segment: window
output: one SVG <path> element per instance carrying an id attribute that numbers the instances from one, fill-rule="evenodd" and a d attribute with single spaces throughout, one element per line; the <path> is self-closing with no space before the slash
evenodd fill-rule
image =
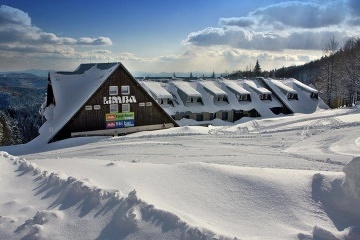
<path id="1" fill-rule="evenodd" d="M 101 106 L 99 105 L 94 105 L 94 110 L 100 110 L 101 108 Z"/>
<path id="2" fill-rule="evenodd" d="M 241 101 L 246 101 L 248 97 L 248 95 L 246 94 L 242 94 L 241 96 L 240 94 L 238 100 Z"/>
<path id="3" fill-rule="evenodd" d="M 203 114 L 196 114 L 196 121 L 203 121 Z"/>
<path id="4" fill-rule="evenodd" d="M 122 112 L 130 112 L 130 104 L 122 104 Z"/>
<path id="5" fill-rule="evenodd" d="M 228 112 L 222 112 L 222 120 L 227 121 L 228 119 Z"/>
<path id="6" fill-rule="evenodd" d="M 109 95 L 118 95 L 118 86 L 110 86 L 109 89 Z"/>
<path id="7" fill-rule="evenodd" d="M 110 113 L 118 113 L 118 104 L 110 104 Z"/>
<path id="8" fill-rule="evenodd" d="M 316 93 L 312 92 L 310 96 L 311 98 L 318 99 L 318 93 Z"/>
<path id="9" fill-rule="evenodd" d="M 269 94 L 260 94 L 260 99 L 263 100 L 271 100 L 271 95 Z"/>
<path id="10" fill-rule="evenodd" d="M 130 86 L 126 85 L 128 86 L 121 86 L 121 94 L 124 95 L 129 95 L 130 93 Z"/>
<path id="11" fill-rule="evenodd" d="M 290 100 L 294 99 L 298 99 L 297 94 L 295 93 L 288 93 L 287 96 L 288 99 Z"/>

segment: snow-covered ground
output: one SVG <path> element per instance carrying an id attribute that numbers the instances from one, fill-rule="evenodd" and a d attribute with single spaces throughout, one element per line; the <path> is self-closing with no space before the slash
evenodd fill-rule
<path id="1" fill-rule="evenodd" d="M 360 239 L 360 157 L 360 112 L 359 108 L 322 111 L 307 115 L 299 114 L 268 119 L 254 119 L 233 125 L 201 127 L 183 127 L 151 132 L 145 132 L 119 137 L 74 138 L 50 144 L 39 144 L 36 140 L 28 144 L 1 148 L 0 161 L 0 239 L 201 239 Z"/>

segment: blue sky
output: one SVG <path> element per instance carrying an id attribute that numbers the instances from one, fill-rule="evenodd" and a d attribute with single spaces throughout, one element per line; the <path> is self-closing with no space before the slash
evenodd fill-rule
<path id="1" fill-rule="evenodd" d="M 257 1 L 225 0 L 185 0 L 181 1 L 161 0 L 156 1 L 126 0 L 121 1 L 109 0 L 97 1 L 93 0 L 61 1 L 36 0 L 32 1 L 14 0 L 0 0 L 0 71 L 33 69 L 56 70 L 74 70 L 80 63 L 121 61 L 132 72 L 186 72 L 199 71 L 220 73 L 246 69 L 253 66 L 258 58 L 263 69 L 270 69 L 302 64 L 321 57 L 325 43 L 333 36 L 342 45 L 349 37 L 358 37 L 360 26 L 360 0 L 315 0 L 293 1 L 261 0 Z"/>

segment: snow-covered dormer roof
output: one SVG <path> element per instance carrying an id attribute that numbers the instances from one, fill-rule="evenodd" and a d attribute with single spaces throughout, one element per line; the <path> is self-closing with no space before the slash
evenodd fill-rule
<path id="1" fill-rule="evenodd" d="M 230 80 L 232 81 L 228 80 L 223 80 L 223 82 L 227 88 L 228 88 L 241 95 L 242 95 L 250 94 L 251 93 L 236 83 L 236 81 Z"/>
<path id="2" fill-rule="evenodd" d="M 213 81 L 202 81 L 198 83 L 201 85 L 209 92 L 213 95 L 216 96 L 227 96 L 227 93 L 215 85 Z"/>
<path id="3" fill-rule="evenodd" d="M 318 93 L 318 90 L 315 89 L 295 79 L 291 79 L 293 82 L 295 84 L 304 90 L 309 92 L 312 93 Z"/>
<path id="4" fill-rule="evenodd" d="M 196 90 L 186 82 L 178 81 L 173 81 L 172 83 L 180 90 L 186 94 L 187 96 L 192 97 L 201 97 L 202 95 Z"/>
<path id="5" fill-rule="evenodd" d="M 278 80 L 272 79 L 268 79 L 266 80 L 270 81 L 276 86 L 280 89 L 288 93 L 292 93 L 296 94 L 297 92 L 293 89 L 290 87 L 286 85 L 282 82 Z"/>
<path id="6" fill-rule="evenodd" d="M 42 126 L 39 131 L 42 136 L 46 137 L 49 142 L 55 134 L 74 116 L 81 106 L 83 106 L 91 96 L 117 68 L 121 63 L 104 63 L 102 64 L 82 64 L 73 72 L 50 72 L 50 76 L 54 97 L 57 105 L 46 108 L 44 113 L 47 120 Z"/>
<path id="7" fill-rule="evenodd" d="M 161 86 L 161 83 L 157 82 L 143 82 L 143 83 L 147 89 L 148 88 L 150 92 L 154 94 L 157 98 L 167 98 L 171 99 L 173 98 L 171 94 L 165 89 Z"/>
<path id="8" fill-rule="evenodd" d="M 293 84 L 294 79 L 283 80 L 282 84 L 289 87 L 288 91 L 292 89 L 297 92 L 298 97 L 298 101 L 289 101 L 286 96 L 279 87 L 271 83 L 275 80 L 269 78 L 265 79 L 247 79 L 231 80 L 222 78 L 215 81 L 211 80 L 189 81 L 170 80 L 165 83 L 162 83 L 162 87 L 172 94 L 174 103 L 171 107 L 164 108 L 170 116 L 180 116 L 192 113 L 196 114 L 211 113 L 217 113 L 223 111 L 241 110 L 246 111 L 256 110 L 262 117 L 269 117 L 277 115 L 271 109 L 278 108 L 282 108 L 286 104 L 293 112 L 300 113 L 310 113 L 315 111 L 319 101 L 312 100 L 304 90 L 298 87 Z M 227 101 L 220 104 L 214 101 L 212 95 L 208 92 L 204 86 L 208 81 L 223 91 L 227 94 Z M 186 94 L 185 98 L 196 96 L 201 97 L 202 104 L 194 103 L 188 103 L 183 98 L 181 94 Z M 272 95 L 271 101 L 264 101 L 258 97 L 259 93 Z M 239 101 L 236 94 L 245 95 L 250 95 L 248 99 L 252 101 Z M 278 95 L 282 101 L 277 98 Z M 177 90 L 181 89 L 181 93 Z M 269 89 L 265 88 L 266 85 Z M 268 82 L 271 84 L 266 84 Z"/>
<path id="9" fill-rule="evenodd" d="M 270 93 L 272 92 L 267 89 L 259 85 L 256 80 L 246 80 L 244 81 L 246 85 L 247 85 L 255 91 L 261 94 L 272 94 Z"/>

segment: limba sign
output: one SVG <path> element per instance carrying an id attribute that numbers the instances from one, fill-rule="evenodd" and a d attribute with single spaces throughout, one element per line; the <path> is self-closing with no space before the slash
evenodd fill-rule
<path id="1" fill-rule="evenodd" d="M 129 112 L 125 113 L 114 113 L 106 114 L 106 128 L 108 129 L 115 128 L 135 127 L 135 122 L 134 120 L 135 116 L 134 117 L 134 112 Z"/>
<path id="2" fill-rule="evenodd" d="M 116 104 L 133 103 L 137 103 L 135 96 L 110 96 L 108 97 L 103 97 L 103 104 Z"/>

